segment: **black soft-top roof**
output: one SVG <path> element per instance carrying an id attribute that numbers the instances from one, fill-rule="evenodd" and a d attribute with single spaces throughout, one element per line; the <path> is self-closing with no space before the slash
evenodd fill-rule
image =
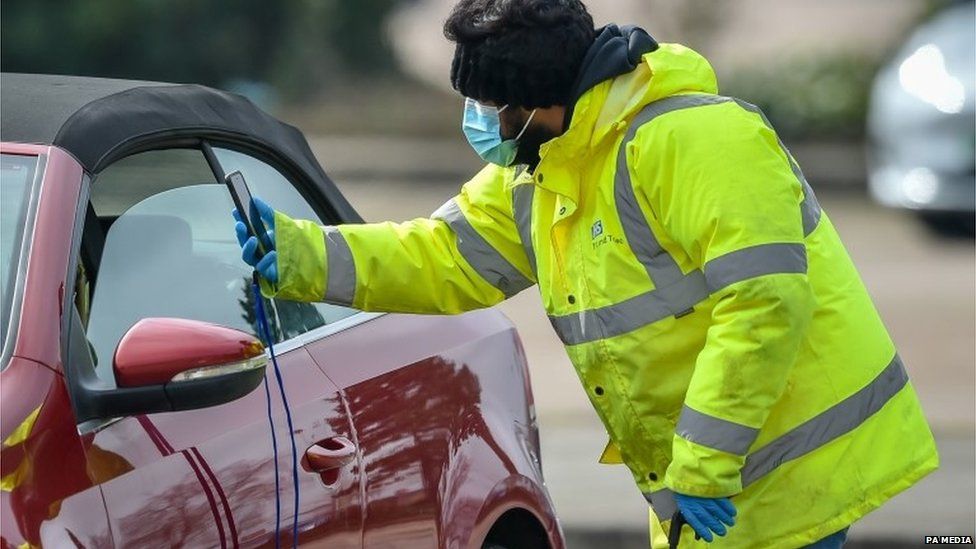
<path id="1" fill-rule="evenodd" d="M 88 104 L 114 94 L 136 88 L 166 86 L 162 83 L 51 75 L 3 73 L 0 77 L 0 101 L 2 105 L 2 117 L 0 121 L 0 134 L 3 140 L 30 143 L 53 144 L 58 134 L 69 118 Z"/>
<path id="2" fill-rule="evenodd" d="M 177 84 L 70 76 L 3 73 L 0 77 L 0 141 L 51 144 L 64 149 L 75 157 L 89 173 L 97 173 L 113 161 L 142 149 L 199 138 L 231 143 L 260 150 L 280 165 L 326 194 L 340 220 L 353 221 L 359 218 L 322 170 L 300 131 L 272 117 L 241 96 L 194 84 Z"/>

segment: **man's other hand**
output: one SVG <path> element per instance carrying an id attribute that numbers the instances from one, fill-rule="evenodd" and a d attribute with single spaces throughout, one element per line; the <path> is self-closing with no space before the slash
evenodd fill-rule
<path id="1" fill-rule="evenodd" d="M 675 498 L 677 505 L 685 520 L 694 529 L 695 533 L 707 542 L 713 542 L 713 533 L 719 536 L 724 536 L 727 531 L 725 524 L 730 527 L 735 524 L 736 509 L 728 498 L 706 498 L 691 496 L 675 493 Z"/>

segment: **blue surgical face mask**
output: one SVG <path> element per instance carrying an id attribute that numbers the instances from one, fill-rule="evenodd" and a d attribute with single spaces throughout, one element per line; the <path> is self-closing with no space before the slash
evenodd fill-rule
<path id="1" fill-rule="evenodd" d="M 466 97 L 462 129 L 469 143 L 479 156 L 488 162 L 501 166 L 511 166 L 515 159 L 518 145 L 518 140 L 526 130 L 536 111 L 532 111 L 525 124 L 514 139 L 503 140 L 500 131 L 500 123 L 499 114 L 506 109 L 508 105 L 498 108 L 481 104 L 470 98 Z"/>

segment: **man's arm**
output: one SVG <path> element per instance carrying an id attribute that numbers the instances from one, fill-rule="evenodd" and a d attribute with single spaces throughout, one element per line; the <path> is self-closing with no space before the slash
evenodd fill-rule
<path id="1" fill-rule="evenodd" d="M 659 121 L 670 129 L 648 133 L 630 149 L 633 174 L 647 203 L 668 234 L 704 273 L 713 296 L 717 296 L 705 344 L 698 356 L 673 441 L 673 457 L 664 479 L 665 485 L 681 494 L 712 498 L 731 496 L 742 490 L 740 472 L 749 449 L 784 389 L 816 302 L 806 275 L 806 253 L 800 209 L 803 192 L 775 135 L 757 116 L 730 103 L 678 111 Z"/>
<path id="2" fill-rule="evenodd" d="M 510 193 L 506 189 L 506 180 L 511 178 L 511 171 L 489 165 L 462 187 L 460 193 L 426 219 L 416 219 L 402 223 L 381 223 L 322 226 L 310 221 L 292 219 L 280 212 L 274 212 L 278 278 L 277 293 L 267 283 L 261 283 L 264 296 L 301 301 L 326 301 L 370 311 L 439 314 L 452 314 L 493 305 L 535 283 L 512 217 Z"/>

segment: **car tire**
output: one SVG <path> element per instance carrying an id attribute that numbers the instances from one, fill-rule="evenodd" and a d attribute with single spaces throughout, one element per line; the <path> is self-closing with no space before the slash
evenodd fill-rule
<path id="1" fill-rule="evenodd" d="M 952 238 L 976 238 L 976 215 L 972 212 L 919 212 L 919 218 L 932 233 L 941 237 Z"/>

